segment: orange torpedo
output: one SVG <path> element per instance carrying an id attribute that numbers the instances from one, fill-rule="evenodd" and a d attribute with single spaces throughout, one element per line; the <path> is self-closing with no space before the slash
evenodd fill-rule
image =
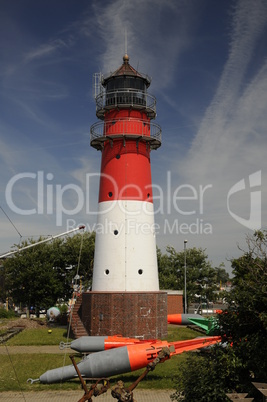
<path id="1" fill-rule="evenodd" d="M 166 360 L 177 354 L 210 346 L 221 341 L 220 336 L 213 336 L 181 341 L 171 342 L 156 340 L 119 347 L 90 354 L 77 364 L 80 372 L 83 377 L 92 378 L 102 378 L 133 371 L 144 368 L 157 357 L 164 347 L 170 348 L 170 353 Z M 39 381 L 46 384 L 66 381 L 71 379 L 77 377 L 77 373 L 73 365 L 67 366 L 47 371 L 36 380 L 32 380 L 32 382 Z"/>

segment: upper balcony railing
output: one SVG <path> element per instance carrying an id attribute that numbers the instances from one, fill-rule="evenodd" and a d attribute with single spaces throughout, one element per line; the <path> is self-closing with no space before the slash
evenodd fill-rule
<path id="1" fill-rule="evenodd" d="M 115 119 L 106 121 L 100 121 L 92 125 L 90 130 L 91 134 L 91 140 L 90 142 L 91 146 L 99 150 L 103 149 L 104 143 L 107 141 L 112 141 L 121 138 L 129 140 L 135 140 L 138 142 L 140 141 L 148 143 L 151 149 L 156 149 L 160 147 L 161 143 L 161 127 L 157 124 L 149 120 L 145 120 L 132 118 L 123 118 L 119 119 Z"/>
<path id="2" fill-rule="evenodd" d="M 109 110 L 115 108 L 126 108 L 143 109 L 147 114 L 149 118 L 155 118 L 156 114 L 156 98 L 146 92 L 140 90 L 123 88 L 125 89 L 110 91 L 104 91 L 100 93 L 96 96 L 96 114 L 98 118 L 103 118 L 106 110 Z"/>

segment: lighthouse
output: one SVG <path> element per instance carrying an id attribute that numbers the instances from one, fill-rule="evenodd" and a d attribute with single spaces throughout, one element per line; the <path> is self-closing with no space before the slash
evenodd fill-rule
<path id="1" fill-rule="evenodd" d="M 150 152 L 159 148 L 161 144 L 161 127 L 154 122 L 156 115 L 156 98 L 147 92 L 151 82 L 148 76 L 139 72 L 129 64 L 129 56 L 125 53 L 122 65 L 114 72 L 101 78 L 95 98 L 96 102 L 96 115 L 99 120 L 91 126 L 91 146 L 101 152 L 101 167 L 99 188 L 98 211 L 92 286 L 92 291 L 83 297 L 83 305 L 82 309 L 83 321 L 89 335 L 105 335 L 120 334 L 124 336 L 137 336 L 145 339 L 153 337 L 165 336 L 167 332 L 167 295 L 159 290 L 151 170 Z"/>

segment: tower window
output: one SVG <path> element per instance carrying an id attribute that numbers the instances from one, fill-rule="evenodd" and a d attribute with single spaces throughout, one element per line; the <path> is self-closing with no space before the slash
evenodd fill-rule
<path id="1" fill-rule="evenodd" d="M 138 272 L 139 275 L 142 275 L 143 274 L 143 270 L 141 269 L 139 269 Z"/>
<path id="2" fill-rule="evenodd" d="M 110 272 L 107 268 L 105 271 L 106 276 L 107 275 L 109 275 L 109 271 Z"/>
<path id="3" fill-rule="evenodd" d="M 114 235 L 118 235 L 119 231 L 118 233 L 118 230 L 114 230 Z"/>
<path id="4" fill-rule="evenodd" d="M 111 192 L 108 193 L 109 198 L 111 198 L 113 195 L 113 193 Z"/>

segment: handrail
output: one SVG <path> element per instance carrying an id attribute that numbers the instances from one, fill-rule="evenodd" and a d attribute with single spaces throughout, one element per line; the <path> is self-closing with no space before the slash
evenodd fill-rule
<path id="1" fill-rule="evenodd" d="M 126 108 L 131 107 L 139 109 L 144 109 L 155 117 L 156 113 L 156 98 L 152 95 L 144 91 L 130 88 L 121 89 L 112 91 L 104 91 L 100 93 L 96 96 L 96 113 L 99 117 L 105 112 L 103 111 L 111 108 L 122 107 Z"/>
<path id="2" fill-rule="evenodd" d="M 154 122 L 142 119 L 128 118 L 123 118 L 97 122 L 91 126 L 90 132 L 91 134 L 91 143 L 96 140 L 104 140 L 112 137 L 116 137 L 120 136 L 129 137 L 131 136 L 140 137 L 147 141 L 155 140 L 161 144 L 161 133 L 162 131 L 160 126 Z"/>

